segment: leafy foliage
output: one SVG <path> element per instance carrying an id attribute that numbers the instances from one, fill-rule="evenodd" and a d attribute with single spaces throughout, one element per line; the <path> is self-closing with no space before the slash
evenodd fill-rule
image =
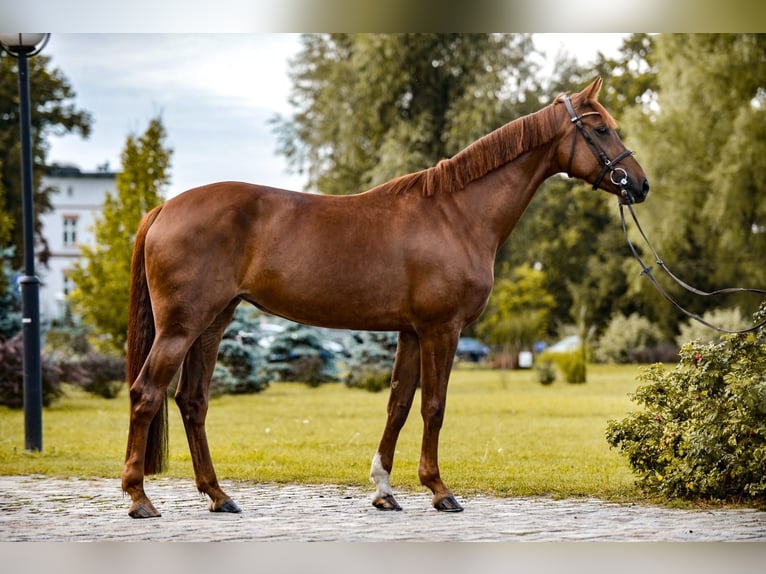
<path id="1" fill-rule="evenodd" d="M 312 386 L 317 386 L 325 382 L 338 381 L 338 373 L 333 353 L 324 348 L 317 330 L 311 327 L 295 323 L 291 323 L 285 331 L 276 336 L 270 347 L 266 363 L 263 367 L 269 380 L 298 382 L 304 382 Z"/>
<path id="2" fill-rule="evenodd" d="M 378 392 L 389 388 L 397 344 L 397 337 L 395 333 L 389 332 L 359 332 L 354 334 L 355 344 L 351 347 L 350 356 L 347 362 L 347 373 L 343 380 L 346 386 L 354 388 L 360 388 L 372 392 Z"/>
<path id="3" fill-rule="evenodd" d="M 90 393 L 109 399 L 117 397 L 126 384 L 125 379 L 126 370 L 125 359 L 122 354 L 104 354 L 95 351 L 89 341 L 88 329 L 81 325 L 66 323 L 52 328 L 46 332 L 44 350 L 50 361 L 61 370 L 61 381 L 79 386 Z"/>
<path id="4" fill-rule="evenodd" d="M 398 176 L 434 165 L 442 158 L 453 155 L 469 143 L 512 118 L 537 108 L 532 94 L 534 85 L 531 36 L 526 35 L 410 33 L 406 34 L 316 34 L 303 36 L 303 49 L 293 61 L 291 73 L 292 87 L 291 102 L 296 109 L 292 119 L 276 118 L 275 123 L 281 144 L 280 151 L 295 169 L 308 174 L 308 188 L 330 194 L 345 194 L 359 192 Z"/>
<path id="5" fill-rule="evenodd" d="M 221 342 L 218 353 L 218 364 L 219 370 L 214 373 L 211 385 L 211 397 L 225 393 L 238 394 L 260 392 L 268 386 L 268 380 L 263 371 L 264 354 L 257 345 L 252 345 L 235 338 L 226 337 Z"/>
<path id="6" fill-rule="evenodd" d="M 656 64 L 656 86 L 651 105 L 636 107 L 626 112 L 623 119 L 654 188 L 664 191 L 652 196 L 640 209 L 645 230 L 668 260 L 668 266 L 688 283 L 707 291 L 731 285 L 759 286 L 766 283 L 766 270 L 762 263 L 766 255 L 766 204 L 762 200 L 764 189 L 762 174 L 765 159 L 764 116 L 766 105 L 766 62 L 762 57 L 766 47 L 766 37 L 758 34 L 662 34 L 657 37 L 653 59 Z M 683 316 L 666 305 L 645 282 L 637 277 L 628 294 L 643 306 L 642 313 L 660 326 L 666 337 L 671 338 Z M 700 315 L 719 302 L 697 297 L 670 285 L 668 290 L 683 306 Z M 753 309 L 753 300 L 742 297 L 729 304 Z"/>
<path id="7" fill-rule="evenodd" d="M 45 173 L 48 148 L 47 139 L 50 134 L 60 135 L 78 132 L 86 138 L 90 133 L 92 119 L 89 113 L 77 109 L 74 104 L 75 92 L 61 70 L 50 67 L 51 57 L 42 54 L 28 60 L 31 108 L 34 206 L 36 242 L 38 246 L 38 256 L 44 262 L 49 254 L 47 243 L 42 235 L 39 216 L 51 209 L 50 195 L 55 190 L 41 187 L 41 177 Z M 13 223 L 22 221 L 22 208 L 19 105 L 17 63 L 13 57 L 0 57 L 0 248 L 14 245 L 17 249 L 13 256 L 13 267 L 21 267 L 23 226 Z"/>
<path id="8" fill-rule="evenodd" d="M 77 383 L 90 393 L 109 399 L 117 397 L 123 388 L 128 387 L 125 380 L 126 366 L 124 356 L 108 355 L 94 352 L 90 352 L 84 356 L 72 361 L 66 361 L 59 364 L 68 376 L 63 379 L 68 382 Z"/>
<path id="9" fill-rule="evenodd" d="M 0 249 L 0 340 L 11 338 L 22 329 L 21 302 L 20 291 L 14 283 L 14 274 L 11 268 L 11 261 L 14 248 Z"/>
<path id="10" fill-rule="evenodd" d="M 643 410 L 631 414 L 621 421 L 609 421 L 607 439 L 610 445 L 620 449 L 638 477 L 639 484 L 650 492 L 670 497 L 721 500 L 747 500 L 766 505 L 766 330 L 762 328 L 755 334 L 722 336 L 718 343 L 690 342 L 681 349 L 681 361 L 672 371 L 666 371 L 660 364 L 645 368 L 639 378 L 643 383 L 632 396 L 633 401 L 643 406 Z M 756 322 L 766 318 L 766 302 L 755 315 Z"/>
<path id="11" fill-rule="evenodd" d="M 576 384 L 581 384 L 587 382 L 586 355 L 582 350 L 578 350 L 565 352 L 555 352 L 544 351 L 538 356 L 537 361 L 541 366 L 538 372 L 538 378 L 541 383 L 546 384 L 552 383 L 555 379 L 555 373 L 550 373 L 550 367 L 551 363 L 556 365 L 563 375 L 566 382 Z"/>
<path id="12" fill-rule="evenodd" d="M 98 350 L 123 352 L 126 339 L 131 258 L 135 232 L 144 214 L 161 202 L 164 187 L 168 184 L 171 152 L 165 145 L 166 132 L 159 118 L 154 118 L 142 136 L 129 135 L 122 153 L 122 172 L 117 175 L 117 196 L 107 194 L 102 211 L 94 226 L 95 244 L 81 246 L 82 259 L 75 264 L 69 275 L 76 287 L 70 296 L 73 310 L 94 333 L 96 346 Z"/>
<path id="13" fill-rule="evenodd" d="M 0 339 L 0 404 L 13 408 L 23 408 L 23 346 L 22 333 L 18 334 L 8 339 Z M 42 381 L 42 402 L 44 406 L 49 406 L 57 399 L 64 395 L 61 386 L 61 369 L 43 357 L 41 361 Z"/>
<path id="14" fill-rule="evenodd" d="M 600 338 L 595 354 L 596 359 L 603 362 L 622 363 L 638 362 L 639 357 L 658 342 L 657 331 L 648 319 L 635 312 L 627 317 L 621 314 L 614 315 L 606 329 Z"/>
<path id="15" fill-rule="evenodd" d="M 490 344 L 502 347 L 504 352 L 515 357 L 519 351 L 532 346 L 534 342 L 544 337 L 547 331 L 549 314 L 555 305 L 555 298 L 545 289 L 545 273 L 524 263 L 496 280 L 486 311 L 476 327 L 477 333 Z"/>
<path id="16" fill-rule="evenodd" d="M 210 398 L 227 394 L 243 394 L 260 392 L 268 386 L 268 379 L 263 370 L 263 364 L 266 358 L 264 350 L 258 345 L 259 328 L 259 312 L 248 305 L 242 305 L 237 308 L 233 319 L 226 329 L 219 347 L 217 361 L 212 378 L 209 393 Z"/>
<path id="17" fill-rule="evenodd" d="M 707 311 L 701 316 L 707 322 L 728 330 L 744 330 L 751 326 L 742 314 L 739 307 L 728 309 L 715 309 Z M 690 341 L 698 341 L 702 343 L 707 343 L 716 342 L 720 337 L 719 333 L 700 323 L 690 318 L 679 326 L 679 335 L 675 338 L 679 347 Z"/>

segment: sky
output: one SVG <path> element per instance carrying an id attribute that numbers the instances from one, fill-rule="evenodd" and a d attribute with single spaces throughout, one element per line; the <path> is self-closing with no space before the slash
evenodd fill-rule
<path id="1" fill-rule="evenodd" d="M 168 133 L 167 144 L 173 151 L 168 198 L 192 187 L 223 180 L 238 180 L 296 190 L 304 189 L 305 177 L 288 172 L 286 159 L 276 153 L 277 139 L 269 120 L 280 114 L 288 118 L 293 111 L 288 101 L 290 89 L 288 60 L 300 50 L 300 36 L 296 34 L 53 34 L 44 50 L 73 86 L 76 106 L 91 113 L 93 118 L 92 133 L 87 140 L 78 135 L 50 136 L 49 162 L 78 165 L 83 171 L 93 171 L 108 161 L 110 170 L 119 170 L 121 153 L 128 135 L 143 133 L 152 118 L 160 115 Z M 598 51 L 615 56 L 624 34 L 584 34 L 541 34 L 535 36 L 537 47 L 553 58 L 558 52 L 566 52 L 584 63 L 594 61 Z"/>

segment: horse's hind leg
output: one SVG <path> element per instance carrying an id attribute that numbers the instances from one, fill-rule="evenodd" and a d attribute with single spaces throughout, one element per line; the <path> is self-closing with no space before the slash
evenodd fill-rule
<path id="1" fill-rule="evenodd" d="M 376 485 L 376 492 L 373 499 L 373 505 L 380 510 L 402 510 L 395 499 L 389 481 L 390 473 L 392 469 L 395 447 L 401 430 L 409 414 L 420 373 L 419 341 L 414 333 L 401 332 L 399 336 L 387 411 L 387 419 L 385 429 L 371 466 L 370 478 Z"/>
<path id="2" fill-rule="evenodd" d="M 224 331 L 230 321 L 239 301 L 233 301 L 194 342 L 187 353 L 182 366 L 181 376 L 175 398 L 181 413 L 189 445 L 194 469 L 197 488 L 211 498 L 210 511 L 240 513 L 240 508 L 219 486 L 209 450 L 205 427 L 205 421 L 208 408 L 209 388 L 216 362 L 219 345 Z"/>
<path id="3" fill-rule="evenodd" d="M 155 340 L 139 375 L 130 387 L 131 403 L 130 425 L 125 465 L 122 474 L 122 490 L 129 494 L 132 502 L 128 515 L 134 518 L 147 518 L 161 516 L 144 492 L 144 476 L 160 470 L 153 465 L 158 452 L 147 453 L 150 434 L 150 427 L 155 417 L 160 417 L 162 428 L 167 422 L 160 410 L 166 403 L 167 388 L 179 367 L 187 348 L 188 344 L 183 337 L 158 336 Z M 165 449 L 160 440 L 154 447 L 159 450 Z"/>

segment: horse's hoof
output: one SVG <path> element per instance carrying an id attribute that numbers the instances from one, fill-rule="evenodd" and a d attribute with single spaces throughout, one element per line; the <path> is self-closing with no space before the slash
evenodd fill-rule
<path id="1" fill-rule="evenodd" d="M 211 503 L 210 508 L 211 513 L 212 512 L 241 513 L 241 509 L 232 499 L 228 499 L 224 501 L 224 502 L 217 506 L 213 503 Z"/>
<path id="2" fill-rule="evenodd" d="M 452 495 L 450 495 L 437 501 L 433 503 L 434 508 L 439 511 L 446 512 L 462 512 L 464 509 Z"/>
<path id="3" fill-rule="evenodd" d="M 151 502 L 147 501 L 141 504 L 134 504 L 130 509 L 128 513 L 130 517 L 135 518 L 151 518 L 160 517 L 161 515 L 156 509 Z"/>
<path id="4" fill-rule="evenodd" d="M 375 498 L 372 502 L 373 506 L 380 510 L 391 511 L 401 511 L 402 509 L 395 499 L 392 494 L 388 494 L 381 497 Z"/>

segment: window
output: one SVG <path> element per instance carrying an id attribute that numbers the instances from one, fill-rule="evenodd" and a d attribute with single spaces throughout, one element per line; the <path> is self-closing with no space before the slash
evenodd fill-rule
<path id="1" fill-rule="evenodd" d="M 77 216 L 65 215 L 63 219 L 63 243 L 65 247 L 77 245 L 77 226 L 78 218 Z"/>
<path id="2" fill-rule="evenodd" d="M 67 271 L 64 271 L 63 274 L 63 282 L 62 280 L 63 288 L 62 290 L 65 297 L 69 295 L 73 288 L 73 284 L 71 278 L 67 275 Z"/>

